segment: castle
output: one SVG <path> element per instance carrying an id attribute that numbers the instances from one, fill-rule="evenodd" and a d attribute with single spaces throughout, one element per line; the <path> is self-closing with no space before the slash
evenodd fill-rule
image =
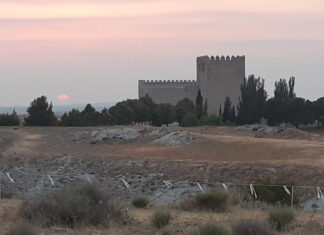
<path id="1" fill-rule="evenodd" d="M 205 102 L 207 99 L 208 109 L 208 114 L 214 114 L 218 115 L 220 107 L 223 108 L 226 97 L 230 97 L 231 100 L 235 107 L 238 105 L 240 94 L 240 86 L 245 76 L 245 57 L 243 56 L 230 57 L 218 56 L 214 57 L 202 56 L 197 58 L 197 80 L 177 80 L 173 81 L 167 80 L 153 80 L 149 81 L 141 80 L 139 82 L 139 97 L 150 96 L 155 103 L 169 103 L 174 105 L 179 101 L 187 97 L 195 103 L 195 102 L 199 89 Z"/>

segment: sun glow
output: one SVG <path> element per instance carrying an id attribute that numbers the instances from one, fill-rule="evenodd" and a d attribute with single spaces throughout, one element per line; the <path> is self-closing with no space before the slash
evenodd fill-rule
<path id="1" fill-rule="evenodd" d="M 66 94 L 61 94 L 57 96 L 57 99 L 61 101 L 66 101 L 70 99 L 70 96 Z"/>

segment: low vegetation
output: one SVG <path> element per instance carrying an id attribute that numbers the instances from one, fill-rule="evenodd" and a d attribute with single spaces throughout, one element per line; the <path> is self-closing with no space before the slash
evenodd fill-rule
<path id="1" fill-rule="evenodd" d="M 138 198 L 134 198 L 132 201 L 133 206 L 137 207 L 138 208 L 144 208 L 148 205 L 149 201 L 146 197 L 136 197 Z"/>
<path id="2" fill-rule="evenodd" d="M 12 188 L 1 185 L 0 195 L 0 199 L 11 199 L 13 197 L 14 193 L 12 189 Z"/>
<path id="3" fill-rule="evenodd" d="M 171 213 L 169 211 L 163 210 L 158 210 L 160 211 L 156 211 L 153 215 L 152 218 L 151 222 L 152 221 L 153 226 L 159 229 L 168 225 L 171 219 Z"/>
<path id="4" fill-rule="evenodd" d="M 289 226 L 293 221 L 295 217 L 294 211 L 290 208 L 275 208 L 269 212 L 269 219 L 268 217 L 269 222 L 273 227 L 274 228 L 279 231 L 287 231 Z"/>
<path id="5" fill-rule="evenodd" d="M 234 231 L 234 235 L 275 235 L 276 233 L 270 226 L 269 224 L 258 220 L 243 220 L 241 221 L 240 221 L 235 225 L 233 229 Z"/>
<path id="6" fill-rule="evenodd" d="M 109 227 L 105 226 L 114 219 L 114 223 L 113 230 L 117 228 L 115 225 L 122 226 L 137 234 L 142 234 L 144 231 L 153 234 L 156 229 L 159 229 L 161 234 L 181 234 L 204 235 L 269 235 L 286 234 L 289 228 L 293 234 L 309 234 L 300 231 L 315 231 L 314 228 L 309 228 L 310 223 L 293 227 L 292 223 L 295 219 L 295 213 L 291 208 L 281 207 L 274 207 L 270 210 L 240 207 L 240 203 L 234 205 L 230 203 L 228 213 L 218 214 L 200 211 L 186 212 L 181 214 L 180 211 L 174 213 L 178 215 L 176 220 L 169 226 L 172 219 L 171 214 L 167 207 L 157 210 L 151 215 L 149 210 L 144 211 L 133 208 L 132 210 L 126 209 L 118 213 L 111 207 L 108 200 L 95 184 L 87 184 L 60 190 L 52 194 L 38 198 L 25 200 L 20 207 L 20 214 L 26 223 L 16 223 L 4 230 L 6 235 L 29 235 L 42 234 L 45 227 L 49 232 L 61 226 L 69 228 L 62 228 L 62 234 L 73 234 L 82 230 L 89 231 L 95 228 L 98 234 L 110 232 Z M 229 200 L 224 195 L 222 191 L 210 191 L 185 200 L 180 204 L 189 210 L 198 209 L 217 211 L 223 211 L 224 201 Z M 148 200 L 144 197 L 138 197 L 132 200 L 132 202 L 136 208 L 142 208 L 147 205 Z M 139 226 L 142 222 L 134 224 L 136 213 L 143 219 L 145 226 Z M 312 227 L 318 227 L 316 231 L 320 231 L 321 223 L 312 223 Z M 242 220 L 237 221 L 237 217 L 236 213 L 242 213 Z M 255 218 L 255 215 L 260 215 L 258 219 L 250 219 L 251 217 Z M 118 231 L 127 231 L 122 228 L 118 227 Z M 146 225 L 147 222 L 151 222 L 151 226 Z M 29 221 L 37 228 L 30 225 Z M 240 209 L 248 210 L 243 212 Z M 137 231 L 136 226 L 140 227 Z M 264 217 L 268 214 L 268 218 Z"/>
<path id="7" fill-rule="evenodd" d="M 30 225 L 26 223 L 17 223 L 15 224 L 9 228 L 9 231 L 5 234 L 8 235 L 36 235 L 35 229 Z"/>
<path id="8" fill-rule="evenodd" d="M 194 234 L 197 235 L 232 235 L 231 231 L 223 226 L 224 225 L 216 224 L 208 224 L 203 226 L 202 226 L 198 228 L 198 231 Z"/>
<path id="9" fill-rule="evenodd" d="M 18 116 L 16 112 L 14 111 L 10 114 L 8 113 L 0 114 L 0 126 L 18 126 L 20 125 L 20 121 Z"/>
<path id="10" fill-rule="evenodd" d="M 194 198 L 187 198 L 183 200 L 182 200 L 177 204 L 177 208 L 178 208 L 185 211 L 192 211 L 197 209 L 198 208 L 196 199 Z"/>
<path id="11" fill-rule="evenodd" d="M 313 102 L 297 96 L 295 92 L 295 78 L 291 77 L 288 82 L 285 78 L 275 82 L 274 96 L 268 99 L 268 95 L 264 87 L 264 79 L 251 75 L 244 79 L 240 88 L 241 95 L 238 106 L 234 106 L 230 97 L 226 97 L 224 104 L 219 107 L 219 112 L 213 115 L 208 115 L 208 102 L 212 102 L 203 97 L 199 89 L 195 102 L 186 98 L 179 101 L 176 105 L 166 104 L 157 104 L 148 96 L 137 99 L 129 99 L 119 102 L 108 110 L 106 108 L 101 111 L 96 111 L 89 103 L 82 112 L 76 109 L 64 114 L 59 123 L 52 110 L 52 104 L 47 102 L 47 98 L 43 96 L 36 98 L 31 104 L 27 111 L 29 115 L 25 119 L 25 125 L 36 126 L 51 126 L 55 125 L 70 126 L 87 126 L 110 125 L 126 125 L 136 123 L 148 123 L 155 126 L 167 125 L 176 121 L 182 126 L 188 127 L 202 125 L 239 125 L 259 123 L 263 117 L 268 120 L 268 125 L 278 125 L 282 123 L 290 123 L 298 128 L 301 125 L 312 124 L 317 120 L 319 124 L 324 122 L 324 96 Z M 18 120 L 15 115 L 4 114 L 2 118 L 6 120 L 2 123 L 0 118 L 0 125 L 17 125 Z"/>
<path id="12" fill-rule="evenodd" d="M 25 200 L 21 206 L 20 215 L 27 220 L 39 222 L 43 225 L 47 226 L 60 225 L 71 227 L 78 225 L 97 225 L 105 222 L 108 218 L 114 214 L 114 209 L 110 204 L 108 199 L 95 185 L 89 184 L 79 186 L 70 188 L 65 188 L 47 196 L 42 196 L 41 198 L 29 199 Z"/>
<path id="13" fill-rule="evenodd" d="M 199 209 L 208 210 L 219 212 L 222 212 L 226 210 L 228 202 L 228 194 L 224 191 L 209 191 L 211 192 L 202 193 L 197 195 L 196 198 L 195 197 L 197 203 L 196 204 Z"/>
<path id="14" fill-rule="evenodd" d="M 285 191 L 283 182 L 287 180 L 279 180 L 273 181 L 269 179 L 259 181 L 257 186 L 254 187 L 258 196 L 258 200 L 271 204 L 276 205 L 274 204 L 289 205 L 291 204 L 291 196 Z M 290 192 L 292 191 L 292 187 L 291 186 L 287 186 L 287 188 Z M 298 202 L 296 196 L 294 199 L 294 203 L 297 204 Z M 295 184 L 292 182 L 287 182 L 287 185 L 293 185 Z M 267 186 L 268 185 L 279 185 L 277 186 L 270 186 L 272 187 Z M 263 185 L 267 185 L 265 186 L 261 186 Z"/>

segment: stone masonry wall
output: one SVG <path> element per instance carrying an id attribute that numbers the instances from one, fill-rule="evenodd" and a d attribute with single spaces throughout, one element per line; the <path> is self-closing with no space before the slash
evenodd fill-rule
<path id="1" fill-rule="evenodd" d="M 169 103 L 174 105 L 181 99 L 188 98 L 195 103 L 196 98 L 199 88 L 200 90 L 205 102 L 206 98 L 208 102 L 208 113 L 218 115 L 220 106 L 223 108 L 226 97 L 230 97 L 235 107 L 238 105 L 240 94 L 240 86 L 245 76 L 245 56 L 219 57 L 220 56 L 214 57 L 202 56 L 197 58 L 197 81 L 187 81 L 179 80 L 173 81 L 167 80 L 152 81 L 139 80 L 139 97 L 143 97 L 149 95 L 155 103 Z"/>
<path id="2" fill-rule="evenodd" d="M 175 105 L 178 101 L 183 99 L 188 98 L 194 102 L 195 102 L 196 97 L 198 90 L 196 81 L 184 81 L 180 80 L 172 81 L 167 81 L 163 80 L 157 81 L 149 81 L 139 80 L 139 97 L 143 97 L 147 95 L 150 96 L 155 103 L 169 103 Z"/>
<path id="3" fill-rule="evenodd" d="M 243 56 L 231 57 L 227 56 L 226 59 L 224 56 L 220 57 L 213 57 L 203 56 L 197 58 L 197 83 L 205 102 L 207 98 L 208 108 L 208 113 L 218 115 L 220 106 L 223 108 L 226 97 L 230 97 L 231 100 L 235 107 L 239 104 L 240 90 L 240 86 L 245 76 L 245 57 Z"/>

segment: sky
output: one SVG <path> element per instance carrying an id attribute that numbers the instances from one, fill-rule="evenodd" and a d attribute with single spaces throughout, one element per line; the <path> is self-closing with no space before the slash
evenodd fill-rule
<path id="1" fill-rule="evenodd" d="M 282 78 L 296 77 L 296 89 L 297 95 L 313 100 L 324 95 L 324 16 L 324 0 L 130 0 L 0 0 L 0 106 L 27 105 L 35 98 L 44 94 L 56 105 L 64 104 L 113 102 L 138 97 L 138 79 L 151 80 L 192 80 L 196 79 L 196 57 L 203 55 L 246 55 L 246 75 L 253 74 L 264 77 L 269 96 L 273 95 L 274 82 Z"/>

